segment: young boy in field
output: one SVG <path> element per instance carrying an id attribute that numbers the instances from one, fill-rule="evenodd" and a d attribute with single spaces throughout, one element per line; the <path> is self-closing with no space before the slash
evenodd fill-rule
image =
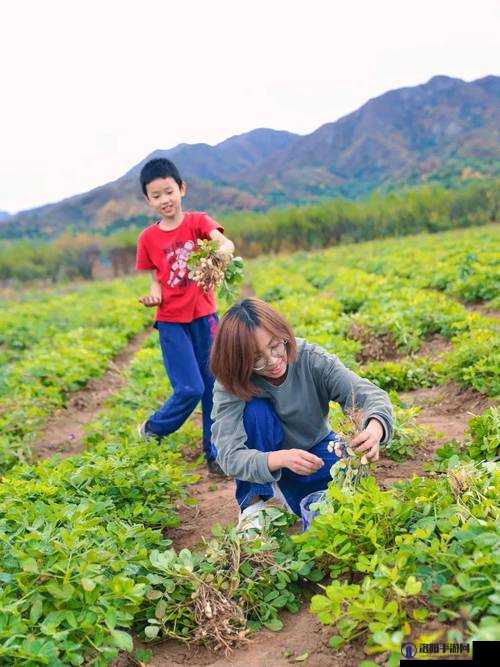
<path id="1" fill-rule="evenodd" d="M 138 239 L 136 269 L 151 271 L 151 284 L 149 294 L 138 299 L 145 307 L 157 307 L 154 327 L 158 330 L 164 363 L 173 391 L 168 400 L 139 427 L 139 434 L 145 439 L 166 437 L 181 427 L 201 399 L 203 418 L 203 449 L 209 470 L 216 474 L 223 474 L 215 459 L 216 451 L 211 442 L 211 412 L 214 379 L 209 368 L 209 359 L 212 342 L 218 326 L 214 291 L 203 292 L 188 276 L 187 260 L 197 245 L 198 239 L 213 239 L 218 245 L 218 255 L 223 263 L 229 262 L 234 251 L 234 244 L 224 236 L 222 226 L 203 212 L 183 212 L 182 199 L 186 192 L 186 187 L 175 165 L 169 160 L 161 158 L 148 161 L 141 170 L 140 181 L 143 193 L 148 203 L 160 219 L 142 231 Z"/>

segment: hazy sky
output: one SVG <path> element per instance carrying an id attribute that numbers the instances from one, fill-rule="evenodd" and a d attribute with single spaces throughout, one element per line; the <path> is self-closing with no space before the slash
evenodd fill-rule
<path id="1" fill-rule="evenodd" d="M 493 1 L 435 0 L 348 0 L 149 0 L 144 3 L 121 0 L 25 1 L 0 3 L 0 56 L 2 101 L 0 105 L 0 208 L 13 212 L 70 196 L 117 178 L 156 148 L 169 148 L 181 142 L 215 142 L 261 126 L 305 134 L 356 109 L 370 98 L 394 88 L 417 85 L 440 73 L 469 80 L 498 72 L 499 4 Z"/>

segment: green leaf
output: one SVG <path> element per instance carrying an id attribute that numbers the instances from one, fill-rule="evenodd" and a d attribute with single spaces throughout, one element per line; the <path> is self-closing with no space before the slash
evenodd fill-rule
<path id="1" fill-rule="evenodd" d="M 36 560 L 33 558 L 29 558 L 22 560 L 20 564 L 23 570 L 23 571 L 38 574 L 39 572 L 38 566 Z"/>
<path id="2" fill-rule="evenodd" d="M 36 623 L 42 614 L 43 608 L 43 600 L 41 596 L 37 595 L 32 605 L 30 613 L 30 620 L 34 623 Z"/>
<path id="3" fill-rule="evenodd" d="M 456 577 L 456 579 L 459 584 L 463 589 L 468 590 L 471 586 L 471 581 L 469 576 L 465 573 L 460 572 Z"/>
<path id="4" fill-rule="evenodd" d="M 147 638 L 152 639 L 156 638 L 158 635 L 160 630 L 160 626 L 154 625 L 150 625 L 145 627 L 144 633 Z"/>
<path id="5" fill-rule="evenodd" d="M 387 662 L 387 667 L 399 667 L 401 662 L 400 657 L 401 657 L 399 653 L 394 652 L 392 653 L 391 653 Z"/>
<path id="6" fill-rule="evenodd" d="M 73 611 L 69 610 L 68 610 L 65 615 L 66 620 L 68 624 L 71 628 L 77 628 L 78 626 L 78 622 L 75 615 Z"/>
<path id="7" fill-rule="evenodd" d="M 265 602 L 269 602 L 273 600 L 279 596 L 280 594 L 278 590 L 272 590 L 264 596 L 264 600 Z"/>
<path id="8" fill-rule="evenodd" d="M 145 664 L 150 661 L 153 656 L 153 652 L 149 649 L 141 649 L 139 648 L 134 651 L 133 657 L 138 661 L 143 664 Z"/>
<path id="9" fill-rule="evenodd" d="M 339 635 L 335 635 L 330 638 L 329 643 L 330 647 L 334 649 L 338 649 L 342 646 L 343 646 L 345 642 L 344 638 Z"/>
<path id="10" fill-rule="evenodd" d="M 458 587 L 449 584 L 445 584 L 440 587 L 439 592 L 443 597 L 452 599 L 460 596 L 462 592 Z"/>
<path id="11" fill-rule="evenodd" d="M 422 587 L 422 582 L 416 580 L 416 578 L 412 575 L 410 575 L 407 580 L 405 586 L 405 592 L 409 595 L 415 595 L 419 593 Z"/>
<path id="12" fill-rule="evenodd" d="M 278 609 L 283 607 L 289 602 L 290 596 L 289 594 L 283 594 L 281 595 L 280 595 L 271 602 L 272 606 Z"/>
<path id="13" fill-rule="evenodd" d="M 251 632 L 255 632 L 259 631 L 262 627 L 262 623 L 260 621 L 254 620 L 250 620 L 247 622 L 247 626 Z"/>
<path id="14" fill-rule="evenodd" d="M 84 590 L 88 592 L 92 591 L 96 587 L 96 583 L 92 579 L 85 577 L 84 576 L 81 580 L 81 584 Z"/>
<path id="15" fill-rule="evenodd" d="M 422 622 L 426 620 L 428 616 L 428 610 L 425 608 L 417 608 L 419 609 L 414 609 L 412 613 L 413 618 L 419 622 Z"/>
<path id="16" fill-rule="evenodd" d="M 131 635 L 126 632 L 118 630 L 112 630 L 111 633 L 113 644 L 118 648 L 125 651 L 131 652 L 133 649 L 133 643 Z"/>
<path id="17" fill-rule="evenodd" d="M 240 571 L 243 575 L 247 577 L 251 577 L 253 574 L 253 570 L 250 564 L 246 561 L 240 566 Z"/>
<path id="18" fill-rule="evenodd" d="M 279 618 L 275 617 L 263 622 L 265 623 L 264 624 L 269 630 L 274 631 L 280 631 L 284 627 L 283 623 Z"/>
<path id="19" fill-rule="evenodd" d="M 317 583 L 323 579 L 325 575 L 324 574 L 321 570 L 317 569 L 313 569 L 309 574 L 307 578 L 313 582 Z"/>
<path id="20" fill-rule="evenodd" d="M 65 600 L 69 599 L 72 595 L 74 591 L 73 587 L 69 584 L 65 584 L 61 586 L 54 581 L 49 581 L 45 586 L 46 591 L 54 597 L 58 599 Z"/>
<path id="21" fill-rule="evenodd" d="M 116 626 L 117 622 L 117 612 L 115 608 L 109 608 L 106 613 L 105 620 L 107 626 L 110 630 L 114 630 Z"/>
<path id="22" fill-rule="evenodd" d="M 163 583 L 164 591 L 169 594 L 173 593 L 176 587 L 175 581 L 171 579 L 165 579 Z"/>

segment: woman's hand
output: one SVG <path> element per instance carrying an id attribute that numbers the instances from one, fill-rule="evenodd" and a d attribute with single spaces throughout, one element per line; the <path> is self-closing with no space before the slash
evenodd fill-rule
<path id="1" fill-rule="evenodd" d="M 155 282 L 151 284 L 150 291 L 150 295 L 140 297 L 139 300 L 140 303 L 147 307 L 152 307 L 160 305 L 162 300 L 161 287 L 159 283 Z"/>
<path id="2" fill-rule="evenodd" d="M 310 475 L 317 471 L 324 465 L 324 461 L 315 455 L 305 450 L 297 449 L 286 449 L 268 453 L 268 466 L 271 473 L 282 468 L 287 468 L 300 475 Z"/>
<path id="3" fill-rule="evenodd" d="M 379 460 L 379 445 L 384 434 L 384 430 L 380 422 L 376 419 L 371 419 L 365 429 L 354 438 L 350 445 L 351 447 L 355 448 L 357 453 L 364 454 L 368 460 L 373 461 Z"/>

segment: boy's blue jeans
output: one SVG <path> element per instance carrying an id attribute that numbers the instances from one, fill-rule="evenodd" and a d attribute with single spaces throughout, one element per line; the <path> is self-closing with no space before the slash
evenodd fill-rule
<path id="1" fill-rule="evenodd" d="M 166 436 L 176 431 L 187 420 L 201 399 L 202 405 L 203 433 L 203 450 L 207 461 L 215 460 L 216 451 L 211 442 L 211 430 L 212 422 L 210 415 L 212 410 L 214 378 L 209 369 L 209 359 L 212 342 L 218 326 L 218 318 L 216 313 L 193 320 L 189 323 L 156 322 L 165 367 L 173 392 L 166 402 L 148 420 L 145 427 L 147 432 L 160 436 Z"/>
<path id="2" fill-rule="evenodd" d="M 300 502 L 304 497 L 313 492 L 325 489 L 331 479 L 330 474 L 330 467 L 340 459 L 334 453 L 328 451 L 328 443 L 334 436 L 332 431 L 328 436 L 312 447 L 309 451 L 324 460 L 324 464 L 319 470 L 312 474 L 307 476 L 297 474 L 286 468 L 282 468 L 281 477 L 277 483 L 289 507 L 295 514 L 300 515 Z M 244 426 L 247 436 L 246 446 L 251 449 L 256 449 L 263 452 L 272 452 L 280 449 L 284 437 L 282 425 L 269 400 L 261 398 L 254 398 L 246 404 L 243 417 Z M 272 483 L 260 484 L 236 479 L 236 498 L 241 510 L 245 509 L 255 496 L 260 496 L 264 501 L 274 496 Z"/>

